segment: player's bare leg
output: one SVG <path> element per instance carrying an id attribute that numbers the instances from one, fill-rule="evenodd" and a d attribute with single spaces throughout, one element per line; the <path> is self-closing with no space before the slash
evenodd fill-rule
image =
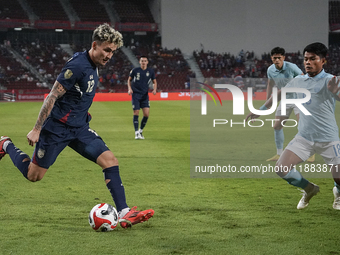
<path id="1" fill-rule="evenodd" d="M 41 167 L 37 165 L 32 162 L 31 162 L 28 168 L 28 170 L 27 179 L 32 182 L 40 181 L 44 176 L 48 169 L 44 168 Z"/>

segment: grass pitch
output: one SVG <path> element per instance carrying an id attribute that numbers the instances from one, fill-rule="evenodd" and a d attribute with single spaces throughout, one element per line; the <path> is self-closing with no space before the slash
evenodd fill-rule
<path id="1" fill-rule="evenodd" d="M 200 179 L 190 178 L 190 102 L 164 102 L 151 103 L 150 117 L 144 132 L 146 140 L 134 140 L 131 106 L 130 102 L 95 102 L 89 111 L 93 117 L 90 125 L 104 140 L 119 160 L 121 176 L 125 187 L 128 205 L 144 209 L 153 208 L 156 214 L 147 222 L 126 230 L 119 227 L 112 232 L 98 233 L 92 230 L 88 223 L 88 213 L 94 205 L 103 202 L 114 203 L 105 185 L 100 167 L 67 148 L 61 153 L 56 162 L 48 171 L 42 181 L 35 183 L 28 182 L 13 165 L 8 155 L 0 161 L 0 254 L 339 254 L 338 235 L 340 212 L 332 209 L 332 179 L 310 179 L 320 186 L 321 191 L 305 210 L 297 210 L 296 206 L 301 196 L 297 190 L 280 179 L 232 179 L 228 178 Z M 27 144 L 26 135 L 34 125 L 42 102 L 29 102 L 27 103 L 0 103 L 0 135 L 10 136 L 17 147 L 31 155 L 34 149 Z M 274 144 L 272 131 L 269 127 L 261 132 L 257 130 L 250 141 L 246 135 L 238 139 L 245 144 L 241 155 L 253 155 L 250 157 L 233 157 L 234 164 L 242 165 L 246 161 L 261 161 L 271 156 Z M 225 154 L 238 155 L 232 145 L 226 148 Z M 285 132 L 287 142 L 292 138 L 296 131 Z M 316 162 L 323 163 L 322 158 L 318 157 Z"/>

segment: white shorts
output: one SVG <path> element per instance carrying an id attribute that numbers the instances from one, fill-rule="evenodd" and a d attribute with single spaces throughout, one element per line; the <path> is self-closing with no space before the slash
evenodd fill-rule
<path id="1" fill-rule="evenodd" d="M 304 161 L 306 161 L 308 158 L 316 153 L 322 156 L 326 164 L 331 164 L 335 165 L 340 164 L 340 141 L 326 142 L 312 142 L 300 136 L 295 136 L 291 142 L 287 145 L 286 149 L 291 151 L 294 153 Z"/>
<path id="2" fill-rule="evenodd" d="M 299 114 L 299 110 L 297 106 L 294 104 L 287 104 L 286 107 L 286 115 L 282 115 L 281 107 L 281 103 L 280 101 L 278 108 L 277 108 L 275 116 L 284 116 L 288 118 L 294 109 L 294 113 L 295 115 Z"/>

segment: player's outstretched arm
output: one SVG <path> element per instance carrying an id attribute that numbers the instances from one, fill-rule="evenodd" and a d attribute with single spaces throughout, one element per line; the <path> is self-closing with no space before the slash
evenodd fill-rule
<path id="1" fill-rule="evenodd" d="M 260 110 L 265 110 L 271 107 L 272 105 L 272 95 L 260 108 Z M 261 115 L 257 115 L 255 114 L 250 112 L 247 116 L 246 119 L 247 122 L 248 120 L 249 119 L 254 119 L 259 117 Z M 278 93 L 278 101 L 282 100 L 281 99 L 281 90 L 279 90 Z"/>
<path id="2" fill-rule="evenodd" d="M 249 118 L 251 120 L 252 120 L 259 117 L 261 115 L 257 115 L 251 112 L 247 115 L 246 120 L 247 122 Z"/>
<path id="3" fill-rule="evenodd" d="M 336 76 L 333 76 L 331 80 L 328 82 L 327 86 L 328 90 L 334 94 L 334 96 L 337 101 L 340 101 L 339 95 L 340 93 L 340 87 L 338 86 L 340 81 Z"/>
<path id="4" fill-rule="evenodd" d="M 34 146 L 35 143 L 38 142 L 41 129 L 43 124 L 49 115 L 55 103 L 55 101 L 66 93 L 66 89 L 57 81 L 56 81 L 52 88 L 50 92 L 44 101 L 39 113 L 38 118 L 34 127 L 28 134 L 27 137 L 29 145 Z"/>

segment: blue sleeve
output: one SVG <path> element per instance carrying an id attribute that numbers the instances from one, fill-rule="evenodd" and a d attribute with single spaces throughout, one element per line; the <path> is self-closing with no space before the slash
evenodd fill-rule
<path id="1" fill-rule="evenodd" d="M 71 59 L 70 61 L 66 63 L 61 72 L 57 78 L 57 81 L 61 84 L 68 90 L 70 90 L 82 77 L 82 72 L 79 67 L 80 66 L 76 64 L 75 61 L 71 61 L 74 59 Z"/>
<path id="2" fill-rule="evenodd" d="M 153 81 L 155 78 L 155 73 L 153 69 L 151 69 L 151 80 Z"/>
<path id="3" fill-rule="evenodd" d="M 129 76 L 132 78 L 134 78 L 135 74 L 135 68 L 131 70 Z"/>

